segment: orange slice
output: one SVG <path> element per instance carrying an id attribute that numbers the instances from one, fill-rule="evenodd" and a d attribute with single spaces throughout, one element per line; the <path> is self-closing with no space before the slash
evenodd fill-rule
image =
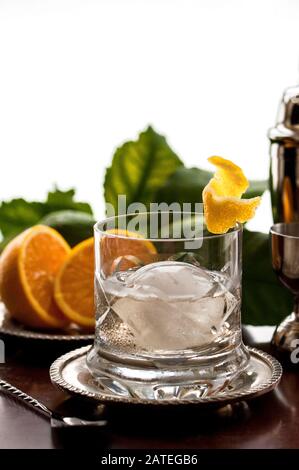
<path id="1" fill-rule="evenodd" d="M 70 247 L 60 234 L 53 229 L 46 226 L 38 225 L 27 230 L 11 241 L 4 250 L 0 259 L 0 284 L 1 298 L 12 316 L 27 326 L 35 328 L 61 328 L 69 322 L 56 305 L 53 293 L 54 278 L 70 251 Z"/>
<path id="2" fill-rule="evenodd" d="M 208 159 L 211 163 L 215 165 L 217 169 L 214 176 L 205 187 L 203 191 L 203 198 L 205 219 L 207 227 L 210 232 L 215 234 L 226 233 L 229 229 L 234 227 L 237 222 L 243 223 L 254 217 L 256 209 L 260 203 L 261 198 L 257 197 L 249 199 L 240 199 L 243 193 L 245 192 L 249 185 L 248 181 L 240 167 L 239 167 L 229 160 L 215 156 Z"/>
<path id="3" fill-rule="evenodd" d="M 102 269 L 105 275 L 110 275 L 115 271 L 124 271 L 136 266 L 148 264 L 153 261 L 153 256 L 157 254 L 157 251 L 153 243 L 148 240 L 145 240 L 140 234 L 121 229 L 109 229 L 101 240 L 100 248 Z M 121 235 L 121 237 L 113 236 L 114 235 Z"/>
<path id="4" fill-rule="evenodd" d="M 87 328 L 92 328 L 95 323 L 94 292 L 94 239 L 90 238 L 80 243 L 73 248 L 58 274 L 55 281 L 54 293 L 57 304 L 67 318 L 81 326 Z"/>

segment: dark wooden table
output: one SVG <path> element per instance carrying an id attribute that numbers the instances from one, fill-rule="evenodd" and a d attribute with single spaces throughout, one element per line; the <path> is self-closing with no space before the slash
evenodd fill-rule
<path id="1" fill-rule="evenodd" d="M 269 394 L 247 403 L 242 403 L 216 411 L 203 412 L 193 408 L 152 410 L 121 406 L 109 408 L 108 413 L 110 425 L 109 429 L 88 431 L 84 429 L 74 432 L 70 428 L 62 432 L 51 431 L 49 420 L 17 401 L 0 392 L 0 448 L 61 448 L 74 447 L 77 439 L 80 447 L 117 448 L 182 448 L 186 449 L 205 448 L 299 448 L 299 367 L 298 371 L 285 369 L 281 383 L 277 389 Z M 34 348 L 28 344 L 10 342 L 6 345 L 6 363 L 0 365 L 0 378 L 8 381 L 51 407 L 56 406 L 68 397 L 55 389 L 49 381 L 48 368 L 53 359 L 62 353 L 56 346 L 49 348 L 37 343 Z M 262 349 L 267 349 L 267 340 L 271 331 L 257 328 L 251 330 L 247 342 Z"/>

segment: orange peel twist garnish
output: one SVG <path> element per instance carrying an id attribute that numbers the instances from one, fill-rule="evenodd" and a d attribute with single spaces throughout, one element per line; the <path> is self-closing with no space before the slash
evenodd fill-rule
<path id="1" fill-rule="evenodd" d="M 231 228 L 235 227 L 237 222 L 244 223 L 254 217 L 256 208 L 260 205 L 261 197 L 256 197 L 248 199 L 240 199 L 248 187 L 249 183 L 241 168 L 236 165 L 231 161 L 218 156 L 213 156 L 207 160 L 216 167 L 216 171 L 213 177 L 205 187 L 202 194 L 203 198 L 205 219 L 208 230 L 212 233 L 218 234 L 225 233 Z"/>

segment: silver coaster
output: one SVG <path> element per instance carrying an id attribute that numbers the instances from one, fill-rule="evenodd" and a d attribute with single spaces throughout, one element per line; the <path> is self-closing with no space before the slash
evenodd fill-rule
<path id="1" fill-rule="evenodd" d="M 32 330 L 18 322 L 13 319 L 6 310 L 4 305 L 0 301 L 0 334 L 3 336 L 16 337 L 20 338 L 33 340 L 70 341 L 93 341 L 94 337 L 94 334 L 87 333 L 83 333 L 76 325 L 71 325 L 66 328 L 60 332 L 56 330 L 43 332 L 38 330 Z"/>
<path id="2" fill-rule="evenodd" d="M 251 357 L 249 365 L 246 370 L 225 389 L 218 393 L 194 399 L 186 398 L 158 399 L 152 400 L 136 397 L 121 396 L 117 395 L 110 390 L 101 387 L 94 379 L 90 373 L 86 365 L 86 356 L 90 346 L 86 346 L 67 353 L 56 360 L 50 367 L 50 377 L 53 384 L 70 394 L 77 395 L 105 403 L 118 403 L 156 405 L 217 405 L 222 406 L 237 401 L 253 399 L 274 389 L 278 384 L 282 375 L 282 368 L 279 362 L 267 353 L 253 348 L 248 348 Z"/>

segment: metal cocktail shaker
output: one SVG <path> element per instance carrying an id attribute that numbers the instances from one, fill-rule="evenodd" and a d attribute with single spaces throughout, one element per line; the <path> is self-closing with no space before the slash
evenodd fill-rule
<path id="1" fill-rule="evenodd" d="M 270 186 L 273 216 L 275 223 L 280 222 L 287 222 L 299 221 L 299 86 L 288 88 L 284 93 L 280 104 L 276 126 L 270 129 L 268 135 L 270 142 L 271 165 L 270 166 Z"/>
<path id="2" fill-rule="evenodd" d="M 299 222 L 299 85 L 285 90 L 280 104 L 276 126 L 269 130 L 271 162 L 270 167 L 270 188 L 274 223 L 285 222 L 283 223 Z M 294 348 L 293 341 L 299 341 L 299 314 L 297 306 L 292 313 L 276 328 L 272 340 L 272 345 L 275 349 L 277 353 L 290 356 Z M 285 236 L 281 237 L 283 245 L 279 253 L 279 260 L 282 271 L 287 271 L 287 254 L 293 263 L 296 268 L 290 276 L 298 278 L 298 270 L 294 263 L 297 247 L 296 243 L 299 239 L 299 236 L 289 238 Z M 277 243 L 277 236 L 272 233 L 272 252 L 273 250 L 273 244 Z M 282 225 L 286 231 L 288 226 Z M 290 246 L 293 253 L 289 252 Z M 296 223 L 293 228 L 298 226 Z"/>

